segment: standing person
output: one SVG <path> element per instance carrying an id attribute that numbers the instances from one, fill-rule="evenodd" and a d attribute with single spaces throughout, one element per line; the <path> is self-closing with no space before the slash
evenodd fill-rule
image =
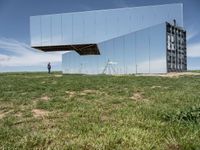
<path id="1" fill-rule="evenodd" d="M 51 66 L 50 61 L 47 66 L 48 70 L 49 75 L 51 72 Z"/>

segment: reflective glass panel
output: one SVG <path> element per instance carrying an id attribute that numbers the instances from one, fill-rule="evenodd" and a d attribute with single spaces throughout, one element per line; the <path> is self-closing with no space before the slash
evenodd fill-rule
<path id="1" fill-rule="evenodd" d="M 63 39 L 62 43 L 63 45 L 72 44 L 73 40 L 72 41 L 73 37 L 73 21 L 72 14 L 62 14 L 62 31 Z"/>
<path id="2" fill-rule="evenodd" d="M 34 46 L 38 46 L 42 45 L 41 40 L 41 17 L 39 16 L 33 16 L 35 17 L 31 17 L 30 20 L 30 28 L 31 34 L 30 32 L 31 36 L 31 45 Z"/>
<path id="3" fill-rule="evenodd" d="M 104 41 L 109 38 L 107 38 L 106 29 L 106 11 L 97 11 L 96 13 L 95 11 L 96 17 L 96 40 L 99 44 L 101 41 Z"/>
<path id="4" fill-rule="evenodd" d="M 150 45 L 149 45 L 150 43 L 149 34 L 148 30 L 144 30 L 136 32 L 136 44 L 135 42 L 136 46 L 136 67 L 137 73 L 150 73 L 149 66 L 150 65 L 149 62 L 149 49 Z"/>
<path id="5" fill-rule="evenodd" d="M 41 16 L 41 27 L 42 39 L 41 37 L 42 41 L 42 45 L 44 46 L 49 45 L 51 45 L 51 35 L 52 37 L 51 32 L 51 16 L 49 15 L 45 15 L 47 16 Z"/>
<path id="6" fill-rule="evenodd" d="M 88 12 L 84 14 L 84 21 L 85 19 L 84 24 L 84 34 L 85 32 L 84 37 L 84 42 L 87 43 L 96 43 L 96 38 L 95 40 L 96 36 L 96 22 L 95 13 Z"/>
<path id="7" fill-rule="evenodd" d="M 61 20 L 61 15 L 59 14 L 55 15 L 52 15 L 52 45 L 61 45 L 62 43 L 62 29 L 61 31 L 62 27 Z"/>
<path id="8" fill-rule="evenodd" d="M 84 37 L 85 31 L 84 33 L 85 24 L 84 17 L 84 13 L 74 13 L 73 16 L 73 44 L 80 44 L 84 43 Z"/>
<path id="9" fill-rule="evenodd" d="M 150 72 L 153 73 L 166 73 L 167 69 L 166 58 L 166 23 L 159 25 L 153 27 L 148 30 L 150 30 L 149 34 L 150 32 Z"/>

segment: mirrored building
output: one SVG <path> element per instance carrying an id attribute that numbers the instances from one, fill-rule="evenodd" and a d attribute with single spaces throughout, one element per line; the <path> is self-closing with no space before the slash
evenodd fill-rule
<path id="1" fill-rule="evenodd" d="M 166 4 L 168 5 L 149 6 L 101 10 L 67 13 L 50 15 L 34 16 L 30 17 L 31 41 L 31 47 L 47 52 L 52 51 L 66 51 L 62 58 L 63 73 L 100 74 L 125 74 L 148 73 L 164 73 L 176 71 L 187 71 L 186 38 L 186 32 L 183 28 L 183 4 Z"/>

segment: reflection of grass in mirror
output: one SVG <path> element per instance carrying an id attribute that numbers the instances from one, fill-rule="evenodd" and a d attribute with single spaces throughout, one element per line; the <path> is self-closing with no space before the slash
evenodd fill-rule
<path id="1" fill-rule="evenodd" d="M 50 75 L 43 73 L 11 73 L 7 74 L 0 74 L 0 149 L 28 149 L 32 148 L 39 149 L 63 149 L 63 147 L 74 149 L 131 149 L 134 147 L 137 149 L 195 149 L 199 147 L 200 135 L 199 113 L 200 101 L 200 76 L 184 76 L 171 78 L 161 77 L 118 76 L 110 76 L 62 75 L 59 73 L 54 73 Z"/>

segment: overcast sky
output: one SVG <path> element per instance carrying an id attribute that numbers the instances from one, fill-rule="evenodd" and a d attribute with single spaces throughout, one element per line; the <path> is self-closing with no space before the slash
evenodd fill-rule
<path id="1" fill-rule="evenodd" d="M 61 58 L 62 52 L 52 53 L 46 53 L 34 50 L 35 49 L 30 48 L 30 41 L 29 20 L 30 16 L 47 14 L 72 12 L 81 11 L 114 8 L 129 7 L 160 4 L 175 3 L 183 3 L 184 7 L 184 24 L 187 31 L 188 37 L 188 69 L 200 69 L 200 0 L 136 0 L 0 0 L 0 72 L 9 71 L 41 71 L 46 70 L 46 66 L 47 62 L 51 62 L 54 70 L 61 70 Z"/>

